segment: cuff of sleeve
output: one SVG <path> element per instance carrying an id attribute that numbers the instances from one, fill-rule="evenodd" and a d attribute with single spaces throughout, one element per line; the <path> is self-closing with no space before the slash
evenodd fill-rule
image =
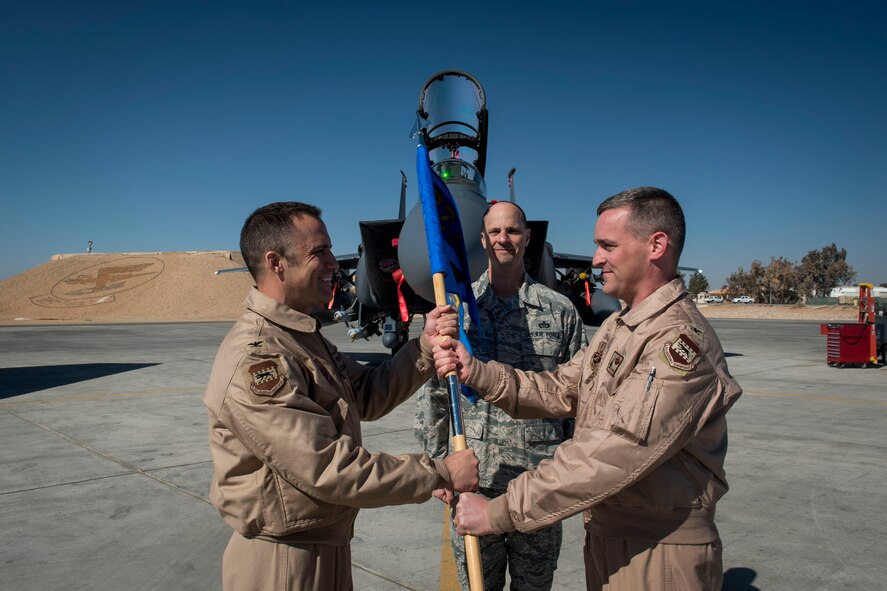
<path id="1" fill-rule="evenodd" d="M 423 331 L 418 338 L 420 350 L 423 355 L 433 355 L 433 346 Z"/>
<path id="2" fill-rule="evenodd" d="M 411 339 L 398 355 L 405 350 L 414 358 L 413 365 L 425 380 L 434 374 L 435 369 L 432 351 L 430 344 L 423 333 L 419 338 Z"/>
<path id="3" fill-rule="evenodd" d="M 507 503 L 507 496 L 503 495 L 489 501 L 487 507 L 487 515 L 494 534 L 500 534 L 517 530 L 510 516 Z"/>
<path id="4" fill-rule="evenodd" d="M 464 384 L 477 390 L 483 399 L 488 400 L 495 399 L 504 380 L 502 365 L 494 361 L 482 362 L 475 359 L 472 365 L 471 372 Z"/>
<path id="5" fill-rule="evenodd" d="M 438 486 L 437 484 L 436 489 L 443 488 L 450 484 L 451 481 L 449 472 L 444 461 L 443 460 L 431 459 L 430 461 L 432 462 L 439 476 Z"/>

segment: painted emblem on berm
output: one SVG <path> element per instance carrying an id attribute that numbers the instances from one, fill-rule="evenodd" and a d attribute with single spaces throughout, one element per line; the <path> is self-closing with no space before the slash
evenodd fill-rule
<path id="1" fill-rule="evenodd" d="M 127 256 L 87 267 L 79 270 L 55 284 L 50 292 L 29 298 L 33 304 L 44 307 L 65 308 L 73 308 L 98 305 L 103 303 L 114 302 L 118 294 L 137 288 L 154 279 L 164 270 L 163 260 L 153 257 Z"/>

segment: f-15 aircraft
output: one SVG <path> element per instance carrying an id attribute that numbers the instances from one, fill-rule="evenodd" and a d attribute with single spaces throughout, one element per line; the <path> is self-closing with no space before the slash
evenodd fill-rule
<path id="1" fill-rule="evenodd" d="M 352 339 L 381 335 L 384 346 L 395 350 L 406 341 L 411 319 L 432 309 L 434 298 L 421 206 L 417 203 L 406 215 L 407 176 L 402 174 L 399 212 L 397 218 L 359 222 L 361 241 L 358 255 L 339 258 L 341 267 L 331 307 L 334 319 L 356 323 L 349 333 Z M 484 177 L 487 153 L 488 114 L 484 90 L 479 81 L 466 71 L 448 70 L 433 75 L 424 84 L 419 95 L 415 134 L 421 134 L 434 170 L 447 185 L 456 203 L 463 230 L 472 281 L 487 268 L 487 257 L 480 242 L 483 215 L 489 205 Z M 619 302 L 597 289 L 591 267 L 592 257 L 555 252 L 547 238 L 548 221 L 527 220 L 533 237 L 527 250 L 525 262 L 528 274 L 537 281 L 555 289 L 572 299 L 586 324 L 596 325 L 619 307 Z M 510 200 L 515 201 L 513 168 L 508 175 Z M 351 294 L 351 304 L 340 308 L 349 298 L 344 294 Z"/>
<path id="2" fill-rule="evenodd" d="M 337 257 L 340 267 L 334 277 L 333 293 L 327 310 L 317 313 L 322 322 L 348 322 L 351 340 L 381 335 L 383 344 L 394 352 L 407 341 L 412 316 L 426 313 L 433 308 L 434 295 L 421 206 L 419 202 L 406 214 L 407 176 L 401 171 L 400 203 L 397 218 L 359 222 L 361 241 L 358 253 Z M 447 185 L 455 201 L 462 226 L 472 282 L 487 269 L 487 258 L 480 241 L 483 215 L 489 205 L 484 177 L 487 155 L 488 114 L 484 89 L 476 78 L 464 71 L 446 70 L 433 75 L 423 85 L 419 95 L 415 135 L 420 134 L 431 160 L 432 168 Z M 556 252 L 548 240 L 548 220 L 527 220 L 532 236 L 525 255 L 526 270 L 533 279 L 564 294 L 573 302 L 586 325 L 598 325 L 613 312 L 620 309 L 619 301 L 597 289 L 599 280 L 592 272 L 592 257 Z M 509 200 L 516 202 L 514 179 L 516 168 L 508 173 Z M 698 271 L 692 268 L 681 267 L 685 271 Z"/>

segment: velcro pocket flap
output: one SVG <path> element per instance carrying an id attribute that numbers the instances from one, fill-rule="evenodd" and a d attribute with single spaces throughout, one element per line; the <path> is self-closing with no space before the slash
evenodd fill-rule
<path id="1" fill-rule="evenodd" d="M 648 377 L 640 375 L 628 377 L 621 385 L 607 406 L 607 426 L 611 432 L 638 444 L 644 444 L 648 437 L 653 414 L 656 402 L 662 387 L 661 381 L 654 378 L 647 389 Z"/>

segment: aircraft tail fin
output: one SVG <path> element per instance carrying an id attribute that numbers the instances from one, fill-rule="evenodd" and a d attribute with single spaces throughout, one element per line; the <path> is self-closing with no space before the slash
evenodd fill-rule
<path id="1" fill-rule="evenodd" d="M 404 172 L 401 170 L 402 179 L 400 197 L 398 220 L 405 221 L 406 211 L 406 196 L 407 178 Z"/>

